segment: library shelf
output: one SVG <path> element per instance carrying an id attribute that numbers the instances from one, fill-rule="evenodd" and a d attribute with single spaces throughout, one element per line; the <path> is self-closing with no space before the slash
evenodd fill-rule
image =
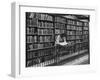
<path id="1" fill-rule="evenodd" d="M 37 26 L 29 25 L 27 25 L 27 27 L 32 28 L 37 28 Z"/>
<path id="2" fill-rule="evenodd" d="M 71 54 L 64 56 L 60 56 L 58 60 L 59 63 L 61 60 L 62 60 L 73 57 L 74 56 L 81 54 L 83 54 L 89 50 L 83 50 L 81 51 L 73 53 L 75 54 Z M 39 66 L 44 66 L 44 67 L 54 63 L 56 63 L 55 59 L 51 59 L 53 60 L 49 60 L 35 65 L 33 65 L 34 67 Z"/>
<path id="3" fill-rule="evenodd" d="M 38 29 L 55 29 L 52 27 L 38 27 Z"/>
<path id="4" fill-rule="evenodd" d="M 43 22 L 48 22 L 53 23 L 53 21 L 46 20 L 42 20 L 38 19 L 38 21 Z"/>
<path id="5" fill-rule="evenodd" d="M 56 46 L 50 46 L 52 47 L 47 47 L 35 49 L 27 50 L 29 52 L 30 51 L 34 51 L 41 50 L 54 48 Z"/>
<path id="6" fill-rule="evenodd" d="M 25 44 L 38 44 L 49 43 L 54 43 L 54 41 L 49 41 L 47 42 L 28 42 Z"/>
<path id="7" fill-rule="evenodd" d="M 52 36 L 54 34 L 38 34 L 38 36 Z"/>
<path id="8" fill-rule="evenodd" d="M 57 59 L 58 58 L 66 56 L 67 58 L 68 54 L 71 56 L 75 55 L 75 53 L 80 53 L 80 51 L 87 49 L 89 53 L 89 22 L 79 21 L 81 20 L 75 19 L 71 19 L 64 17 L 60 15 L 45 13 L 38 13 L 30 12 L 26 12 L 26 48 L 28 47 L 28 49 L 26 49 L 26 63 L 26 67 L 41 66 L 45 66 L 51 64 L 55 62 L 58 62 Z M 66 37 L 68 42 L 74 42 L 70 45 L 68 45 L 67 49 L 66 49 L 63 48 L 58 50 L 62 52 L 57 53 L 56 50 L 57 49 L 55 45 L 56 36 L 62 34 L 62 33 L 66 33 L 67 35 Z M 40 55 L 35 57 L 34 55 Z M 28 55 L 29 57 L 28 59 L 27 57 Z M 48 61 L 49 59 L 49 63 Z"/>

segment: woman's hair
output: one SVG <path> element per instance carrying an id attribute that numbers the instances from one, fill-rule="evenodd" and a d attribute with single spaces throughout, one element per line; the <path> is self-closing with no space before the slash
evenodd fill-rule
<path id="1" fill-rule="evenodd" d="M 67 37 L 67 34 L 66 33 L 62 33 L 61 35 L 60 33 L 61 38 L 66 37 Z"/>

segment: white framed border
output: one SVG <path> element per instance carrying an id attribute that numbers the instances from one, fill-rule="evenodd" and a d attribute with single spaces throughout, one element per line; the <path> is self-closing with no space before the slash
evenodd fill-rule
<path id="1" fill-rule="evenodd" d="M 95 23 L 95 9 L 93 8 L 73 8 L 70 6 L 66 8 L 58 7 L 36 6 L 31 5 L 33 4 L 19 3 L 14 3 L 16 2 L 12 3 L 12 34 L 11 32 L 12 38 L 12 48 L 11 52 L 12 50 L 11 56 L 12 60 L 11 65 L 11 72 L 12 76 L 16 77 L 27 76 L 33 76 L 46 75 L 44 76 L 49 75 L 58 75 L 62 74 L 60 75 L 66 74 L 67 76 L 67 73 L 75 73 L 94 72 L 96 68 L 96 60 L 95 56 L 96 54 L 94 49 L 95 45 L 93 40 L 95 36 L 95 27 L 94 29 Z M 90 65 L 77 65 L 73 66 L 73 65 L 68 66 L 50 67 L 39 67 L 25 68 L 25 12 L 35 12 L 52 13 L 57 13 L 62 14 L 60 13 L 67 14 L 83 14 L 90 15 L 89 33 L 90 37 Z"/>

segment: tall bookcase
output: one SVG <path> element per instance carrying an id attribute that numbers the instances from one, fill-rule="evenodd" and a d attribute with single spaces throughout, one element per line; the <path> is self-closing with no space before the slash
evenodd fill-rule
<path id="1" fill-rule="evenodd" d="M 90 50 L 89 49 L 89 36 L 88 32 L 89 27 L 88 22 L 85 22 L 74 19 L 71 19 L 61 16 L 55 14 L 43 13 L 26 12 L 26 67 L 39 66 L 44 66 L 48 65 L 52 63 L 55 63 L 59 61 L 59 57 L 66 56 L 64 55 L 75 54 L 73 53 L 86 49 Z M 61 33 L 65 33 L 67 34 L 66 39 L 67 37 L 67 42 L 69 42 L 73 43 L 72 45 L 66 48 L 60 48 L 59 53 L 56 53 L 56 49 L 55 42 L 56 36 L 59 34 L 63 34 Z"/>

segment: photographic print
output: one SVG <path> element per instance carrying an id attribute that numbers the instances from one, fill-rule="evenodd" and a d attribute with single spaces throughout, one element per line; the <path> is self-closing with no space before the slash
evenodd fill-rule
<path id="1" fill-rule="evenodd" d="M 94 70 L 95 66 L 95 58 L 94 60 L 95 55 L 93 51 L 95 46 L 94 45 L 95 27 L 95 9 L 93 8 L 87 9 L 89 8 L 82 8 L 78 7 L 78 8 L 73 7 L 73 9 L 71 6 L 64 8 L 62 7 L 34 6 L 30 3 L 18 3 L 14 2 L 13 4 L 12 2 L 12 16 L 11 32 L 12 37 L 11 38 L 12 45 L 11 58 L 11 72 L 12 76 L 16 77 L 23 76 L 48 75 L 52 75 L 72 73 L 75 72 L 75 73 L 79 72 L 91 72 L 91 70 Z"/>
<path id="2" fill-rule="evenodd" d="M 35 12 L 25 12 L 25 33 L 26 41 L 25 43 L 26 47 L 26 51 L 25 66 L 28 67 L 40 67 L 55 66 L 59 66 L 76 65 L 86 65 L 90 64 L 90 53 L 89 48 L 90 50 L 89 41 L 89 29 L 90 15 L 86 15 L 82 14 L 83 15 L 77 14 L 72 14 L 74 13 L 66 14 L 49 13 Z"/>

